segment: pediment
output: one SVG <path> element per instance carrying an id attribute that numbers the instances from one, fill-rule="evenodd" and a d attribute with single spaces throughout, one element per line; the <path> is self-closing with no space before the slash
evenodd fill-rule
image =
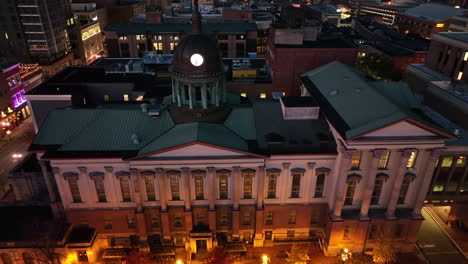
<path id="1" fill-rule="evenodd" d="M 195 144 L 179 146 L 174 148 L 158 151 L 160 152 L 145 156 L 148 158 L 166 158 L 189 157 L 195 157 L 199 158 L 201 157 L 212 158 L 240 156 L 249 156 L 249 153 L 245 152 L 218 146 L 212 145 L 208 145 L 197 143 Z"/>
<path id="2" fill-rule="evenodd" d="M 401 139 L 408 138 L 440 138 L 441 136 L 436 129 L 429 128 L 425 128 L 413 123 L 406 120 L 401 121 L 397 122 L 361 135 L 355 138 L 366 139 L 386 139 L 397 138 Z"/>

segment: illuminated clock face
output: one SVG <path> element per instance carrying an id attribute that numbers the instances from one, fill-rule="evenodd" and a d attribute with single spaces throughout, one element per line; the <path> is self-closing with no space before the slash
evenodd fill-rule
<path id="1" fill-rule="evenodd" d="M 190 60 L 192 64 L 193 65 L 198 67 L 198 66 L 202 65 L 204 60 L 202 56 L 199 54 L 193 54 L 190 59 Z"/>

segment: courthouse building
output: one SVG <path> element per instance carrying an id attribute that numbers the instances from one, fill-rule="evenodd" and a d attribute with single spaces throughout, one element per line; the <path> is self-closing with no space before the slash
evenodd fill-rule
<path id="1" fill-rule="evenodd" d="M 327 255 L 337 255 L 345 246 L 356 253 L 371 247 L 381 233 L 393 239 L 402 250 L 409 250 L 414 242 L 422 219 L 421 212 L 437 160 L 447 140 L 456 139 L 451 133 L 435 125 L 418 110 L 406 88 L 399 83 L 369 82 L 361 72 L 339 62 L 333 62 L 303 75 L 302 97 L 285 97 L 278 100 L 258 99 L 248 103 L 226 92 L 225 71 L 218 49 L 218 40 L 201 33 L 200 14 L 195 10 L 192 33 L 184 37 L 177 46 L 171 68 L 172 95 L 151 103 L 125 104 L 105 103 L 97 107 L 72 107 L 50 111 L 29 150 L 39 154 L 42 164 L 50 163 L 52 170 L 48 177 L 56 182 L 63 206 L 63 213 L 73 227 L 87 226 L 97 229 L 97 241 L 107 244 L 107 248 L 126 245 L 146 244 L 156 253 L 160 247 L 184 247 L 195 254 L 226 243 L 243 242 L 258 247 L 271 246 L 276 243 L 317 240 Z"/>

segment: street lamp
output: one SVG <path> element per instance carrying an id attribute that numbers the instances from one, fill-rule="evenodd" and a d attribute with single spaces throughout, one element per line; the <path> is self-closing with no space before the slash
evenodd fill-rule
<path id="1" fill-rule="evenodd" d="M 176 264 L 183 264 L 182 260 L 178 259 L 176 262 Z"/>
<path id="2" fill-rule="evenodd" d="M 341 254 L 341 256 L 343 263 L 347 263 L 352 257 L 352 253 L 348 250 L 350 249 L 345 248 Z"/>
<path id="3" fill-rule="evenodd" d="M 262 258 L 262 264 L 268 264 L 269 260 L 269 259 L 267 255 L 263 255 Z"/>

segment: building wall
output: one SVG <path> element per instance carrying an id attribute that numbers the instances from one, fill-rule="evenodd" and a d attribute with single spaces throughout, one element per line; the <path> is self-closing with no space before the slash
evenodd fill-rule
<path id="1" fill-rule="evenodd" d="M 450 24 L 450 19 L 448 20 L 434 22 L 430 21 L 401 14 L 397 14 L 395 24 L 398 28 L 401 33 L 407 33 L 405 34 L 412 33 L 417 34 L 425 38 L 431 38 L 431 35 L 436 32 L 447 32 L 449 28 Z"/>
<path id="2" fill-rule="evenodd" d="M 300 94 L 301 79 L 299 79 L 299 75 L 306 72 L 327 64 L 336 60 L 337 60 L 349 65 L 354 65 L 356 61 L 358 52 L 357 48 L 342 48 L 338 49 L 322 47 L 324 48 L 308 48 L 304 47 L 296 48 L 277 48 L 270 42 L 268 46 L 267 59 L 271 69 L 272 77 L 273 91 L 278 92 L 285 92 L 287 96 Z"/>

